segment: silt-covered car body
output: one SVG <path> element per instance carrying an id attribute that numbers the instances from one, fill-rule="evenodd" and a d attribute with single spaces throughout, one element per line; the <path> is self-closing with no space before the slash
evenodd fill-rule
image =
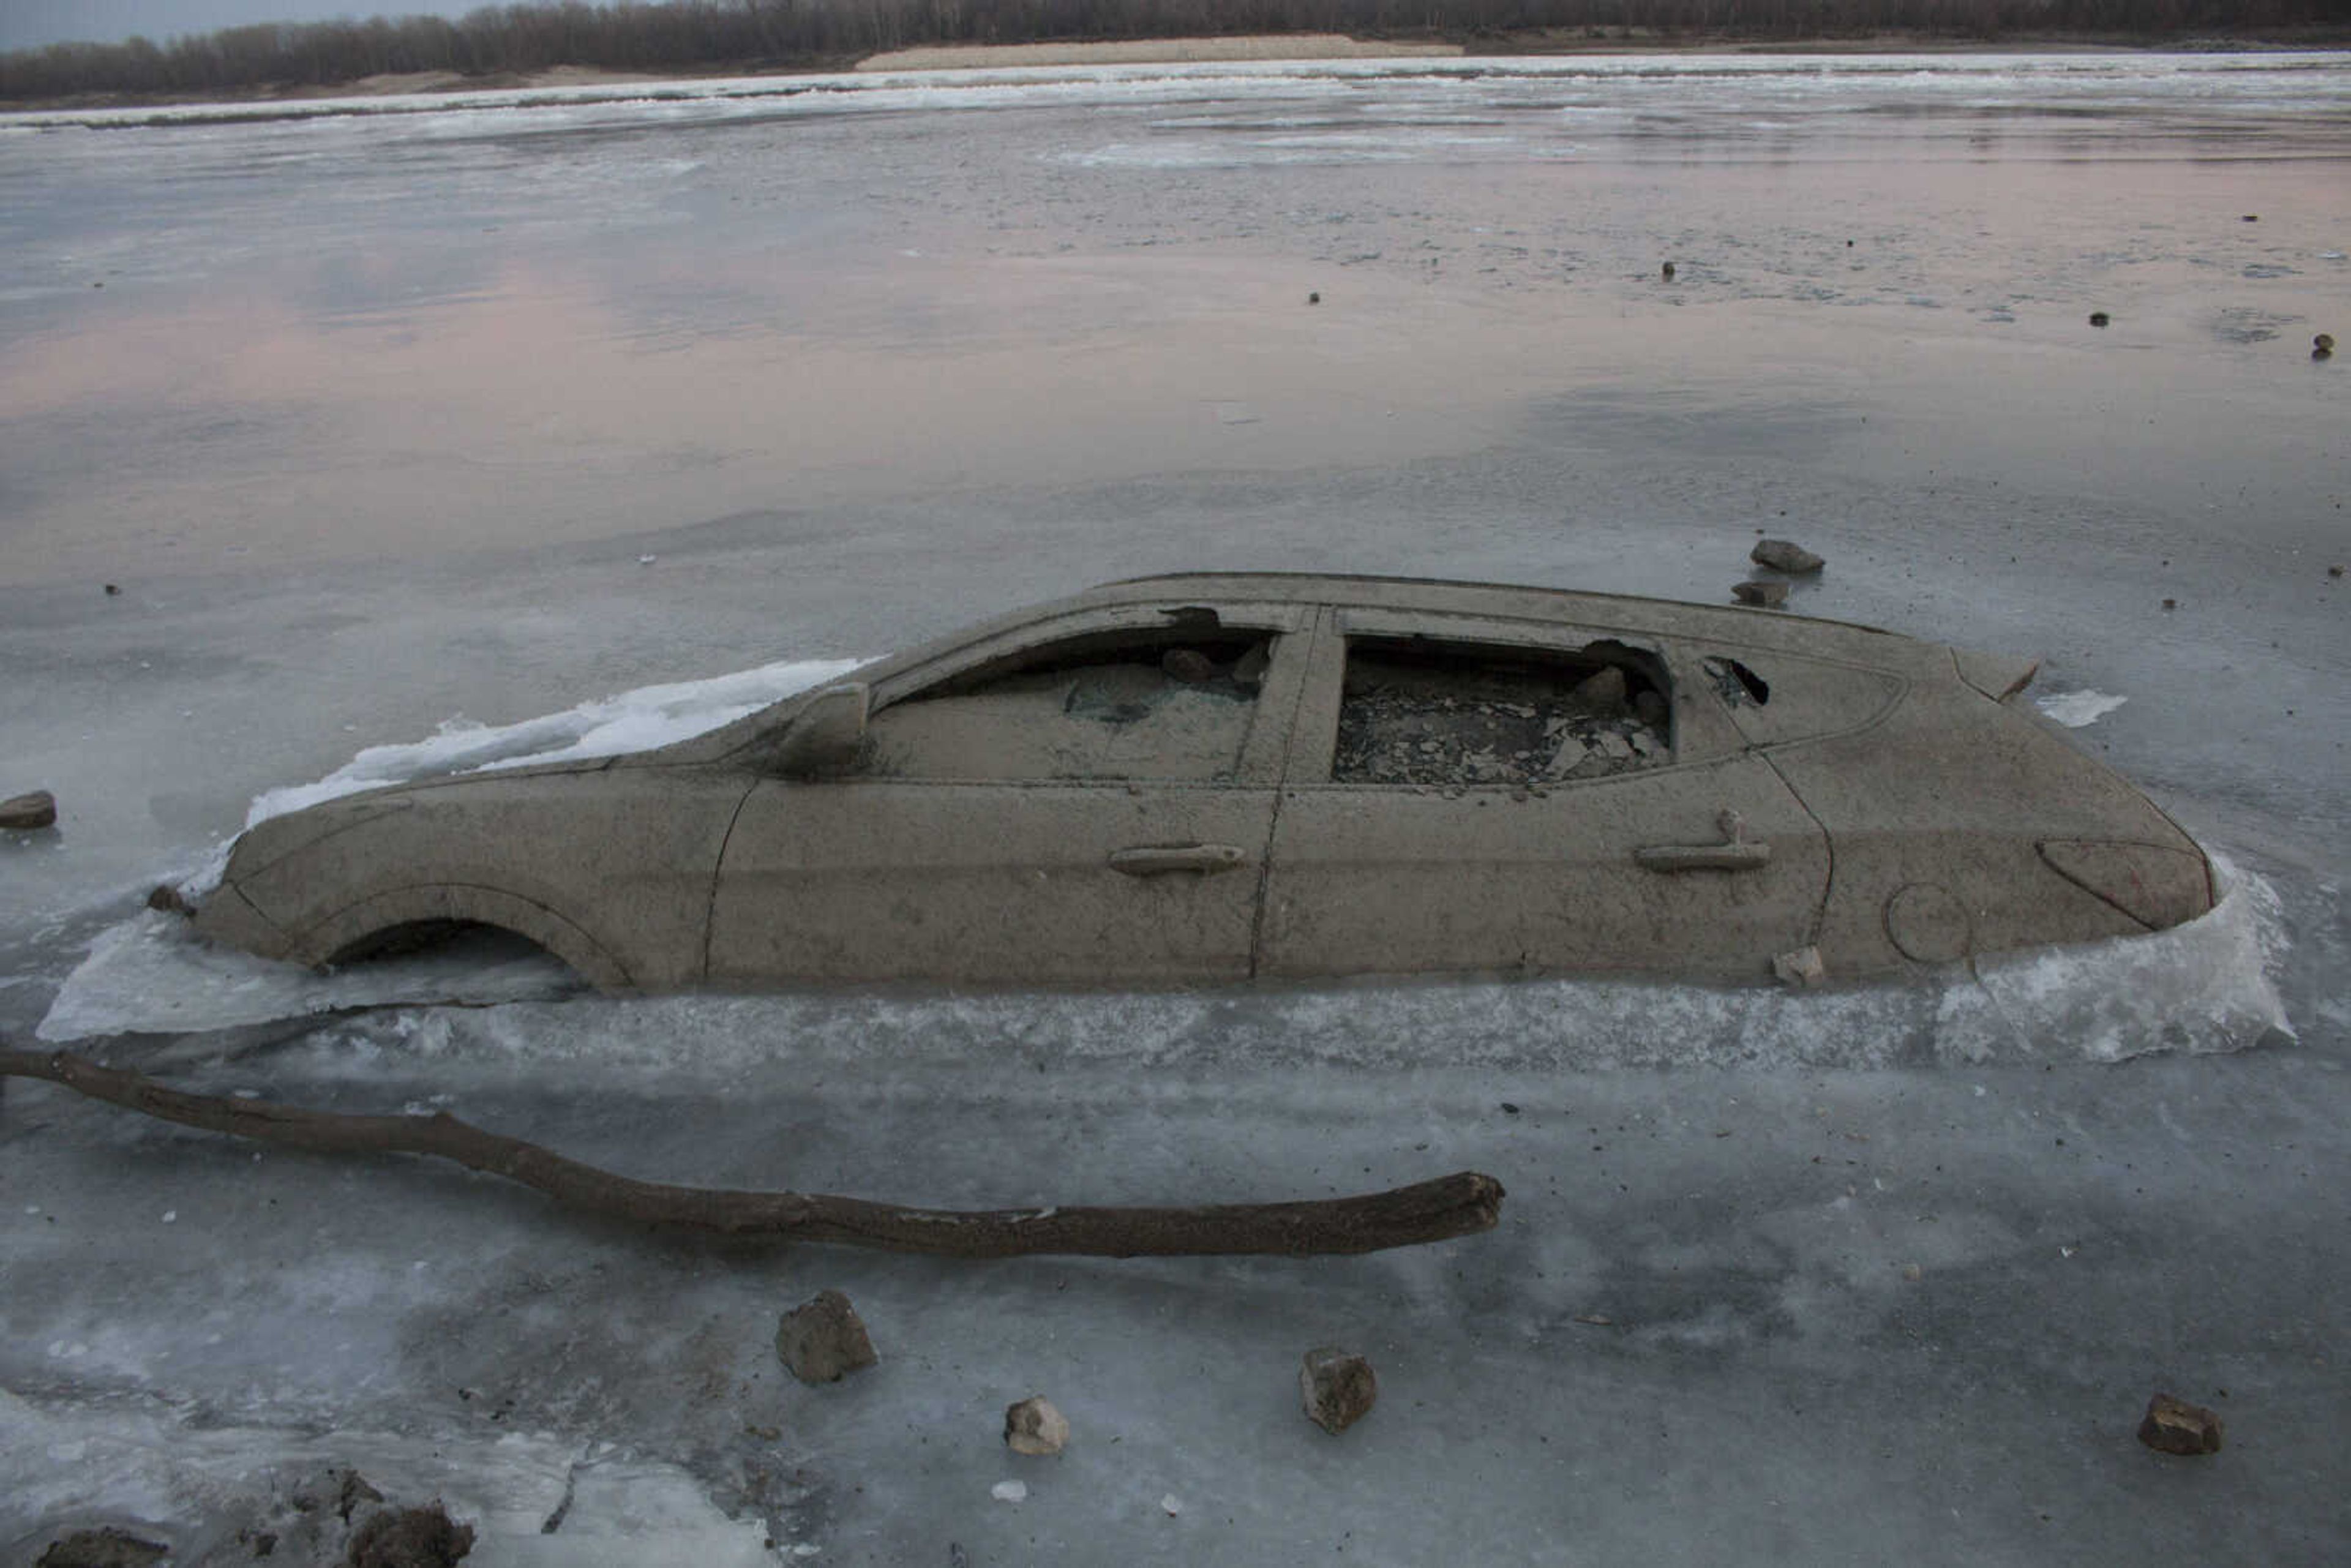
<path id="1" fill-rule="evenodd" d="M 463 924 L 518 932 L 610 991 L 815 984 L 1152 985 L 1375 974 L 1621 974 L 1717 983 L 1766 982 L 1810 948 L 1831 979 L 1894 976 L 1985 953 L 2165 929 L 2211 906 L 2212 872 L 2201 849 L 2142 794 L 2012 700 L 2032 666 L 1854 626 L 1758 612 L 1530 588 L 1257 573 L 1171 577 L 1112 585 L 956 633 L 683 744 L 632 756 L 434 780 L 330 801 L 249 830 L 197 917 L 204 934 L 266 956 L 323 965 Z"/>

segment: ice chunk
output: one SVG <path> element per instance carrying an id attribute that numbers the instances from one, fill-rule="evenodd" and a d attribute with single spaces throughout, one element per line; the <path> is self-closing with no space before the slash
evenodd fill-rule
<path id="1" fill-rule="evenodd" d="M 2036 706 L 2053 721 L 2069 728 L 2085 727 L 2124 705 L 2128 698 L 2085 689 L 2078 691 L 2046 695 L 2036 699 Z"/>

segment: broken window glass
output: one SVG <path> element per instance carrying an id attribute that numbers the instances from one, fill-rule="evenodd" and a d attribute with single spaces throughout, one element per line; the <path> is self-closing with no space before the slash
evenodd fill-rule
<path id="1" fill-rule="evenodd" d="M 1270 655 L 1270 638 L 1241 632 L 1187 636 L 1179 629 L 1106 634 L 1063 642 L 962 676 L 883 709 L 870 723 L 868 773 L 890 777 L 1002 780 L 1102 779 L 1221 780 L 1235 777 Z"/>
<path id="2" fill-rule="evenodd" d="M 1704 667 L 1726 704 L 1734 708 L 1749 703 L 1761 707 L 1770 701 L 1770 685 L 1743 662 L 1724 656 L 1710 656 L 1704 661 Z"/>
<path id="3" fill-rule="evenodd" d="M 1612 641 L 1593 642 L 1573 653 L 1469 645 L 1419 639 L 1358 639 L 1350 641 L 1332 776 L 1334 781 L 1449 787 L 1534 785 L 1581 780 L 1661 766 L 1671 760 L 1670 710 L 1664 664 L 1649 652 Z"/>

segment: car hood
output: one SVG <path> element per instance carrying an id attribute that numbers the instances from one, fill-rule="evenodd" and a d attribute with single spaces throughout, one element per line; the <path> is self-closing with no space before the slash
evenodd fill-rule
<path id="1" fill-rule="evenodd" d="M 613 765 L 613 758 L 601 758 L 467 773 L 393 785 L 337 798 L 269 818 L 246 829 L 236 841 L 224 880 L 231 883 L 259 873 L 284 858 L 354 828 L 393 813 L 419 809 L 447 790 L 462 790 L 491 779 L 509 782 L 515 779 L 598 772 Z"/>

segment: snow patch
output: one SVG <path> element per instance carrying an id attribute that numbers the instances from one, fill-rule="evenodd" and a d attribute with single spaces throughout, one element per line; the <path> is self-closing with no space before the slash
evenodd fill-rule
<path id="1" fill-rule="evenodd" d="M 453 717 L 424 740 L 366 747 L 337 771 L 316 782 L 268 790 L 253 801 L 246 826 L 324 801 L 373 789 L 455 774 L 599 758 L 653 749 L 705 733 L 858 667 L 862 660 L 785 661 L 705 680 L 652 685 L 594 700 L 558 713 L 495 727 Z"/>
<path id="2" fill-rule="evenodd" d="M 2128 698 L 2085 689 L 2078 691 L 2048 695 L 2036 699 L 2036 705 L 2040 711 L 2059 724 L 2070 728 L 2085 727 L 2124 705 Z"/>

